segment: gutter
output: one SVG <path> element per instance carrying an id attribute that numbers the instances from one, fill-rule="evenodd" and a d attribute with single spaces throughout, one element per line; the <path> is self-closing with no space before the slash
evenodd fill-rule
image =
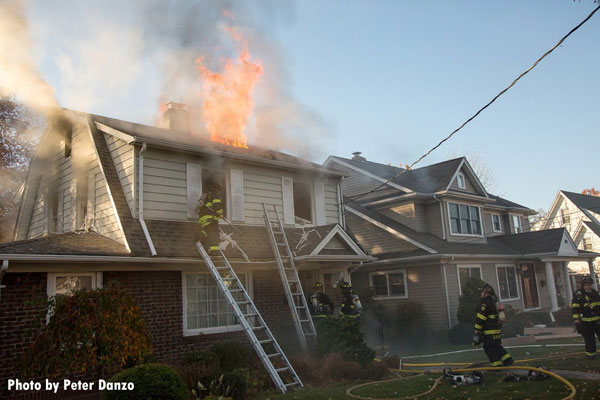
<path id="1" fill-rule="evenodd" d="M 440 205 L 440 209 L 442 225 L 443 240 L 446 240 L 446 231 L 444 214 L 443 209 L 443 204 L 442 200 L 438 198 L 436 194 L 435 195 L 434 193 L 433 198 L 438 201 Z"/>
<path id="2" fill-rule="evenodd" d="M 2 266 L 0 270 L 0 294 L 1 296 L 1 291 L 5 286 L 1 284 L 2 279 L 3 277 L 6 273 L 8 269 L 9 261 L 6 259 L 5 258 L 2 262 Z"/>
<path id="3" fill-rule="evenodd" d="M 294 261 L 341 261 L 339 262 L 348 261 L 354 261 L 367 262 L 377 260 L 377 258 L 370 256 L 349 255 L 343 256 L 345 255 L 306 255 L 302 256 L 294 257 Z"/>
<path id="4" fill-rule="evenodd" d="M 143 200 L 143 153 L 147 148 L 147 144 L 143 143 L 142 147 L 139 153 L 139 162 L 138 197 L 139 203 L 138 210 L 138 218 L 153 257 L 157 255 L 157 253 L 150 235 L 147 226 L 143 217 L 143 211 L 144 207 Z"/>

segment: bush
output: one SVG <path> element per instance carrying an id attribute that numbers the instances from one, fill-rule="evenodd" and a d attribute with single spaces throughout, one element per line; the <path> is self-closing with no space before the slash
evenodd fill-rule
<path id="1" fill-rule="evenodd" d="M 124 370 L 110 378 L 108 382 L 130 382 L 134 383 L 135 387 L 133 391 L 103 391 L 104 397 L 108 400 L 188 400 L 188 392 L 185 384 L 183 380 L 174 369 L 166 365 L 154 363 L 151 363 Z"/>
<path id="2" fill-rule="evenodd" d="M 141 311 L 134 298 L 121 289 L 113 286 L 94 290 L 76 290 L 69 296 L 55 296 L 45 301 L 45 307 L 37 322 L 43 321 L 43 327 L 24 356 L 22 370 L 24 374 L 51 376 L 67 374 L 94 373 L 99 376 L 109 376 L 124 368 L 130 367 L 148 361 L 152 353 L 152 346 Z M 48 324 L 45 323 L 47 314 L 51 315 Z"/>
<path id="3" fill-rule="evenodd" d="M 573 326 L 573 321 L 571 308 L 567 306 L 562 308 L 558 311 L 554 313 L 553 314 L 555 318 L 556 322 L 554 323 L 558 326 Z"/>
<path id="4" fill-rule="evenodd" d="M 486 283 L 480 279 L 472 277 L 465 282 L 462 294 L 459 299 L 459 306 L 457 316 L 459 323 L 464 324 L 474 324 L 476 311 L 481 300 L 481 289 Z"/>
<path id="5" fill-rule="evenodd" d="M 471 344 L 474 332 L 474 323 L 460 323 L 452 327 L 448 332 L 448 340 L 453 344 L 458 345 Z"/>
<path id="6" fill-rule="evenodd" d="M 192 389 L 196 388 L 198 382 L 205 376 L 214 374 L 221 371 L 219 357 L 211 350 L 206 350 L 202 351 L 194 351 L 185 355 L 182 364 L 176 368 L 186 383 L 188 388 Z"/>
<path id="7" fill-rule="evenodd" d="M 243 372 L 239 371 L 218 373 L 206 376 L 201 379 L 198 384 L 198 390 L 193 391 L 198 395 L 209 396 L 217 396 L 230 397 L 234 400 L 244 400 L 246 397 L 246 378 Z"/>
<path id="8" fill-rule="evenodd" d="M 218 358 L 220 367 L 222 371 L 230 372 L 237 368 L 242 368 L 247 366 L 250 356 L 250 350 L 248 346 L 239 342 L 233 341 L 224 342 L 218 343 L 212 346 L 211 350 L 216 356 Z"/>
<path id="9" fill-rule="evenodd" d="M 421 342 L 427 339 L 426 332 L 429 332 L 429 321 L 420 303 L 412 302 L 407 302 L 399 305 L 395 313 L 395 317 L 393 323 L 399 339 L 407 341 L 411 343 L 416 343 Z"/>
<path id="10" fill-rule="evenodd" d="M 321 358 L 330 353 L 341 353 L 345 361 L 355 361 L 364 366 L 371 362 L 375 355 L 375 351 L 366 345 L 363 334 L 360 329 L 360 325 L 358 320 L 350 318 L 323 318 L 317 326 L 317 341 L 316 352 L 317 356 Z"/>
<path id="11" fill-rule="evenodd" d="M 522 320 L 518 319 L 514 319 L 512 320 L 508 320 L 507 323 L 502 326 L 502 331 L 503 337 L 509 338 L 518 336 L 522 336 L 524 333 L 525 326 Z"/>

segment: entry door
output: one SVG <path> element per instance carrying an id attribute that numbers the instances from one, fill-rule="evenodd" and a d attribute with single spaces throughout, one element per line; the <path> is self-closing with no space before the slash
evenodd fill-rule
<path id="1" fill-rule="evenodd" d="M 534 265 L 533 263 L 525 263 L 520 265 L 520 274 L 522 289 L 523 297 L 524 309 L 534 309 L 540 307 L 536 277 Z"/>

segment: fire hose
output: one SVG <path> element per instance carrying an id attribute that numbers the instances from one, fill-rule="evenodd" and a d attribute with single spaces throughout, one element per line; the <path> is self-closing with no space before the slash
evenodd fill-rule
<path id="1" fill-rule="evenodd" d="M 418 374 L 408 377 L 401 377 L 359 384 L 347 389 L 346 395 L 352 398 L 364 400 L 404 400 L 413 399 L 425 396 L 434 391 L 444 377 L 443 375 L 436 379 L 431 387 L 427 391 L 414 395 L 393 398 L 389 397 L 380 398 L 376 397 L 361 396 L 352 393 L 354 390 L 371 385 L 384 383 L 422 376 L 431 371 L 408 369 L 397 369 L 389 368 L 390 371 L 400 373 L 411 373 Z M 508 370 L 522 370 L 533 371 L 547 375 L 559 381 L 569 388 L 570 394 L 561 400 L 569 400 L 574 398 L 577 392 L 575 386 L 569 381 L 563 377 L 555 373 L 542 368 L 527 366 L 501 366 L 499 367 L 486 367 L 464 368 L 453 370 L 453 372 L 497 371 L 498 372 Z M 404 363 L 404 367 L 454 366 L 460 366 L 473 365 L 473 363 Z M 538 361 L 544 359 L 571 357 L 582 354 L 581 352 L 572 352 L 567 355 L 563 354 L 543 357 L 520 360 L 515 362 L 523 362 Z"/>

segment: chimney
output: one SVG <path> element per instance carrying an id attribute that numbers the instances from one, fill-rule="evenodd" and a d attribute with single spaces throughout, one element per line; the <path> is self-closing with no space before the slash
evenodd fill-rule
<path id="1" fill-rule="evenodd" d="M 170 102 L 166 104 L 166 109 L 163 114 L 163 127 L 170 129 L 183 131 L 188 132 L 190 131 L 190 118 L 188 109 L 186 105 L 181 103 Z"/>
<path id="2" fill-rule="evenodd" d="M 362 157 L 361 155 L 362 153 L 358 151 L 352 153 L 353 155 L 352 160 L 359 161 L 366 161 L 366 158 Z"/>

